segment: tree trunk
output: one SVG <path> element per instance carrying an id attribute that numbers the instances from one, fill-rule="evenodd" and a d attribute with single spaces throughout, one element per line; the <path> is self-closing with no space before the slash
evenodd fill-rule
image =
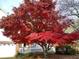
<path id="1" fill-rule="evenodd" d="M 22 49 L 22 53 L 26 52 L 25 51 L 26 43 L 24 43 Z"/>
<path id="2" fill-rule="evenodd" d="M 43 49 L 44 59 L 48 59 L 48 51 L 51 49 L 49 45 L 51 44 L 49 44 L 45 43 L 47 44 L 42 45 L 44 44 L 39 44 L 42 48 Z"/>
<path id="3" fill-rule="evenodd" d="M 48 59 L 48 50 L 46 46 L 43 47 L 44 59 Z"/>
<path id="4" fill-rule="evenodd" d="M 48 59 L 48 58 L 47 54 L 48 56 L 47 50 L 45 50 L 43 51 L 44 55 L 44 59 Z"/>
<path id="5" fill-rule="evenodd" d="M 26 43 L 24 43 L 23 46 L 26 47 Z"/>

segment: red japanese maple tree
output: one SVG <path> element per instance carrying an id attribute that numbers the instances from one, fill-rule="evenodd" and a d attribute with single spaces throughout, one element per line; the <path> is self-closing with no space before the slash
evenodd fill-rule
<path id="1" fill-rule="evenodd" d="M 0 22 L 0 28 L 3 28 L 4 30 L 3 34 L 6 36 L 10 37 L 15 43 L 23 43 L 27 44 L 25 43 L 30 44 L 35 43 L 39 45 L 43 48 L 44 55 L 46 56 L 48 51 L 53 45 L 54 44 L 60 44 L 58 45 L 68 44 L 79 38 L 79 34 L 78 32 L 66 33 L 63 31 L 73 24 L 70 22 L 72 21 L 66 20 L 64 19 L 66 18 L 61 16 L 57 13 L 59 12 L 55 10 L 55 4 L 57 3 L 52 1 L 54 0 L 37 0 L 39 1 L 34 0 L 30 1 L 31 0 L 24 0 L 24 3 L 19 6 L 21 7 L 17 8 L 15 7 L 13 8 L 14 14 L 10 15 L 6 17 L 3 17 Z"/>

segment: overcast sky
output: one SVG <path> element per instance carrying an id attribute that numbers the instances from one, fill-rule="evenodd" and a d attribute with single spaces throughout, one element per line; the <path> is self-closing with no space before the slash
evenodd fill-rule
<path id="1" fill-rule="evenodd" d="M 0 19 L 2 16 L 6 16 L 8 12 L 10 15 L 12 12 L 12 8 L 16 6 L 17 8 L 22 2 L 23 4 L 23 0 L 0 0 L 0 9 L 2 9 L 2 11 L 0 11 Z M 4 30 L 0 29 L 0 41 L 12 41 L 10 39 L 4 36 L 3 37 L 2 31 Z"/>

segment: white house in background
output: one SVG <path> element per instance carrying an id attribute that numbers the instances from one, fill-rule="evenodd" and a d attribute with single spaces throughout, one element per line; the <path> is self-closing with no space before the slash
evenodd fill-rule
<path id="1" fill-rule="evenodd" d="M 0 58 L 1 58 L 14 57 L 16 54 L 16 46 L 13 42 L 5 41 L 0 41 Z"/>

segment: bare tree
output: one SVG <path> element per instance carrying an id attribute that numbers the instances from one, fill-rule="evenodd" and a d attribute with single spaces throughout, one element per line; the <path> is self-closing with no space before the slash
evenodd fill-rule
<path id="1" fill-rule="evenodd" d="M 58 0 L 57 4 L 59 5 L 59 10 L 61 14 L 68 16 L 77 16 L 75 17 L 79 18 L 79 0 Z"/>
<path id="2" fill-rule="evenodd" d="M 74 16 L 74 19 L 77 18 L 79 19 L 79 0 L 59 0 L 57 1 L 58 9 L 60 14 L 68 17 L 71 17 L 72 20 Z M 74 28 L 74 31 L 78 31 L 79 28 L 79 20 L 77 20 L 78 22 L 73 22 L 75 23 L 71 26 Z M 73 19 L 72 21 L 74 21 Z"/>

